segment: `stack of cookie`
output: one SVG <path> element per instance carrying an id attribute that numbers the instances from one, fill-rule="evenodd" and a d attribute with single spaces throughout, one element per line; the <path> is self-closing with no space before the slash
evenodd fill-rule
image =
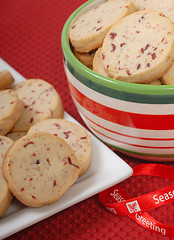
<path id="1" fill-rule="evenodd" d="M 3 215 L 10 205 L 13 195 L 21 202 L 27 206 L 38 207 L 50 204 L 57 200 L 73 185 L 77 178 L 87 171 L 91 162 L 91 140 L 85 129 L 74 123 L 63 119 L 64 115 L 64 110 L 61 99 L 59 95 L 51 84 L 41 79 L 30 79 L 11 86 L 14 80 L 9 71 L 3 71 L 0 75 L 0 139 L 0 148 L 1 152 L 0 159 L 0 182 L 2 187 L 0 190 L 0 216 Z"/>
<path id="2" fill-rule="evenodd" d="M 159 85 L 164 84 L 174 84 L 174 68 L 173 64 L 174 58 L 174 28 L 173 24 L 174 18 L 174 14 L 171 10 L 173 6 L 171 0 L 166 1 L 158 0 L 149 1 L 139 0 L 127 0 L 123 1 L 117 0 L 108 0 L 78 16 L 72 24 L 69 34 L 69 38 L 76 56 L 80 60 L 79 55 L 85 55 L 90 54 L 91 51 L 95 51 L 94 57 L 91 56 L 91 68 L 96 72 L 104 76 L 114 79 L 132 83 Z M 83 60 L 82 63 L 86 65 Z"/>

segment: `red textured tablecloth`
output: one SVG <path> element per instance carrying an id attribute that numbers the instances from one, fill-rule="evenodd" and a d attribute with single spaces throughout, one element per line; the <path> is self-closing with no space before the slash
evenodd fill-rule
<path id="1" fill-rule="evenodd" d="M 54 85 L 54 86 L 61 96 L 65 110 L 81 123 L 84 124 L 76 110 L 70 95 L 63 68 L 62 60 L 61 41 L 61 32 L 64 24 L 69 15 L 86 0 L 70 0 L 66 1 L 62 0 L 0 0 L 0 56 L 19 72 L 27 78 L 42 78 Z M 107 211 L 100 203 L 96 195 L 40 222 L 9 237 L 8 239 L 58 239 L 63 240 L 67 239 L 78 240 L 93 240 L 132 239 L 146 240 L 170 239 L 167 237 L 163 237 L 143 228 L 137 224 L 127 216 L 116 216 Z M 161 188 L 170 184 L 170 180 L 151 177 L 141 177 L 131 178 L 120 184 L 132 197 L 138 196 Z M 159 208 L 147 212 L 157 219 L 166 224 L 174 225 L 174 204 L 169 204 Z M 140 164 L 145 163 L 145 161 L 137 160 L 120 154 L 131 167 Z M 174 166 L 174 163 L 165 163 L 163 164 Z"/>

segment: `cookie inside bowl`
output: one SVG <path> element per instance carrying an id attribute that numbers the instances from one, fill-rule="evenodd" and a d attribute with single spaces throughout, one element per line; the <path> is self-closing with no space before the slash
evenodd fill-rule
<path id="1" fill-rule="evenodd" d="M 160 72 L 162 67 L 160 67 L 160 71 L 155 71 L 156 77 L 151 81 L 148 69 L 144 74 L 146 75 L 141 83 L 125 81 L 109 75 L 107 69 L 106 63 L 104 69 L 108 75 L 105 76 L 98 72 L 94 71 L 80 62 L 75 56 L 70 45 L 69 32 L 73 25 L 76 18 L 85 12 L 104 1 L 89 1 L 83 5 L 72 14 L 65 24 L 62 34 L 62 47 L 64 55 L 64 62 L 65 70 L 71 94 L 75 104 L 81 116 L 93 133 L 106 143 L 120 151 L 133 156 L 147 160 L 164 161 L 174 161 L 174 149 L 173 145 L 174 137 L 174 114 L 174 85 L 165 85 L 161 80 L 163 77 Z M 151 62 L 156 59 L 154 53 L 148 54 L 150 47 L 146 44 L 140 47 L 141 58 L 142 62 L 146 52 Z M 110 51 L 116 52 L 117 48 L 113 47 L 112 42 L 118 36 L 113 32 L 108 32 L 106 36 L 110 37 Z M 117 21 L 123 21 L 124 18 L 129 20 L 134 15 L 141 15 L 142 11 L 135 11 Z M 172 66 L 173 55 L 172 51 L 165 50 L 170 54 L 170 59 L 162 62 L 163 68 L 166 62 L 171 61 L 170 66 Z M 137 58 L 134 62 L 136 63 L 136 71 L 142 74 L 141 70 L 142 64 L 139 67 Z M 120 63 L 124 56 L 120 52 Z M 132 78 L 128 70 L 126 76 Z M 131 48 L 136 49 L 135 43 Z M 168 22 L 165 17 L 161 16 L 164 20 Z M 173 46 L 173 40 L 171 40 L 171 46 Z M 154 45 L 153 51 L 157 50 Z M 122 44 L 122 48 L 126 45 L 127 44 Z M 170 35 L 167 31 L 166 36 Z M 135 26 L 135 32 L 138 31 Z M 173 36 L 173 27 L 171 31 Z M 143 18 L 147 17 L 146 13 Z M 119 64 L 118 58 L 116 63 Z M 143 81 L 147 78 L 147 82 Z"/>

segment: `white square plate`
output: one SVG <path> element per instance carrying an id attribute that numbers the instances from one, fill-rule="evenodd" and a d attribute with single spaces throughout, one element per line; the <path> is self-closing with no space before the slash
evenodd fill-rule
<path id="1" fill-rule="evenodd" d="M 106 189 L 126 179 L 131 176 L 133 172 L 132 168 L 128 165 L 118 156 L 113 152 L 93 135 L 89 132 L 87 132 L 91 135 L 92 149 L 92 162 L 90 167 L 86 173 L 78 178 L 76 182 L 59 200 L 52 204 L 44 207 L 38 208 L 27 207 L 22 204 L 14 198 L 9 208 L 5 214 L 0 218 L 0 240 L 7 237 L 48 217 L 65 209 Z M 15 84 L 26 79 L 16 71 L 0 57 L 0 71 L 5 69 L 9 70 L 15 79 Z M 65 119 L 72 121 L 77 123 L 78 122 L 69 115 L 70 114 L 65 113 Z"/>

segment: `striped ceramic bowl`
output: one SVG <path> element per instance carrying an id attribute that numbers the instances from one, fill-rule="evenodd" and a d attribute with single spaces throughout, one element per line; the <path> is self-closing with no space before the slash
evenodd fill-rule
<path id="1" fill-rule="evenodd" d="M 146 160 L 161 161 L 174 161 L 174 85 L 166 86 L 160 86 L 137 84 L 129 83 L 111 79 L 96 73 L 79 62 L 72 52 L 69 44 L 68 33 L 72 23 L 75 18 L 84 11 L 104 1 L 101 0 L 92 0 L 87 2 L 77 9 L 69 18 L 65 24 L 62 33 L 62 46 L 64 57 L 64 62 L 65 70 L 71 94 L 77 108 L 84 121 L 94 134 L 104 142 L 120 151 L 132 156 Z"/>

